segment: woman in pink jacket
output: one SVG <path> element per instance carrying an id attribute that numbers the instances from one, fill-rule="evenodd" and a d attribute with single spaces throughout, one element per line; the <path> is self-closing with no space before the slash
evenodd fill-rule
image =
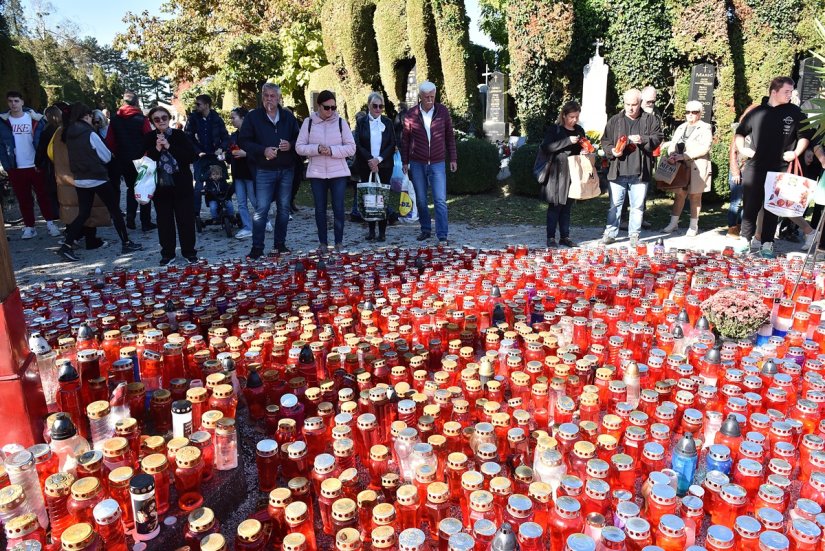
<path id="1" fill-rule="evenodd" d="M 350 127 L 337 113 L 336 99 L 333 92 L 324 89 L 317 98 L 318 110 L 305 119 L 296 141 L 296 151 L 299 155 L 308 157 L 307 177 L 310 181 L 314 200 L 316 225 L 321 249 L 325 251 L 328 246 L 327 229 L 327 191 L 331 192 L 334 223 L 335 250 L 340 251 L 342 247 L 345 212 L 344 206 L 346 187 L 350 174 L 346 158 L 355 154 L 356 147 Z"/>

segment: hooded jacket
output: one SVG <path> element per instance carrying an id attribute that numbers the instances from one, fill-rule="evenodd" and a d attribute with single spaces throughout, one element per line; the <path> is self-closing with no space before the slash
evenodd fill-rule
<path id="1" fill-rule="evenodd" d="M 7 111 L 0 115 L 0 163 L 6 171 L 17 168 L 16 163 L 16 157 L 15 153 L 16 149 L 13 131 L 9 119 L 11 114 Z M 37 149 L 42 132 L 46 125 L 43 115 L 36 112 L 33 109 L 24 107 L 23 111 L 31 116 L 32 120 L 32 137 L 35 150 Z"/>
<path id="2" fill-rule="evenodd" d="M 141 158 L 144 152 L 143 145 L 143 135 L 151 130 L 150 122 L 139 108 L 131 105 L 122 105 L 110 122 L 110 126 L 106 135 L 105 144 L 120 161 L 131 163 L 132 160 Z"/>
<path id="3" fill-rule="evenodd" d="M 299 155 L 308 157 L 307 178 L 329 179 L 350 176 L 351 172 L 347 164 L 346 158 L 355 154 L 356 146 L 351 129 L 346 122 L 336 113 L 324 121 L 315 111 L 303 123 L 296 144 L 296 151 Z M 332 156 L 318 154 L 319 145 L 330 146 Z"/>

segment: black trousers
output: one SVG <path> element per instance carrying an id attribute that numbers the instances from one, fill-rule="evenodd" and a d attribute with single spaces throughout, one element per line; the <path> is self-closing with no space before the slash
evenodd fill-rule
<path id="1" fill-rule="evenodd" d="M 181 253 L 185 258 L 196 256 L 195 242 L 196 238 L 194 203 L 194 192 L 191 183 L 185 184 L 176 183 L 174 187 L 157 189 L 153 199 L 155 208 L 158 233 L 162 257 L 167 258 L 175 257 L 176 252 L 177 240 L 179 240 Z"/>
<path id="2" fill-rule="evenodd" d="M 151 222 L 151 204 L 139 205 L 136 200 L 134 194 L 134 189 L 136 184 L 137 172 L 131 160 L 117 162 L 116 167 L 117 175 L 114 180 L 114 186 L 117 204 L 120 205 L 120 195 L 121 191 L 120 178 L 122 176 L 127 188 L 126 205 L 126 214 L 127 220 L 134 221 L 137 215 L 139 206 L 140 218 L 140 222 L 142 226 L 148 226 Z"/>
<path id="3" fill-rule="evenodd" d="M 115 194 L 111 184 L 107 182 L 91 188 L 76 187 L 79 211 L 77 216 L 67 227 L 67 243 L 73 243 L 81 237 L 86 235 L 84 225 L 90 216 L 95 196 L 99 196 L 109 212 L 118 235 L 123 243 L 128 241 L 128 236 L 126 226 L 116 201 Z"/>
<path id="4" fill-rule="evenodd" d="M 757 218 L 764 205 L 764 185 L 767 171 L 755 168 L 746 164 L 741 173 L 741 180 L 743 187 L 743 205 L 742 220 L 740 230 L 740 236 L 748 240 L 754 237 Z M 774 241 L 774 236 L 778 220 L 777 216 L 765 210 L 763 214 L 761 233 L 759 238 L 762 243 Z"/>

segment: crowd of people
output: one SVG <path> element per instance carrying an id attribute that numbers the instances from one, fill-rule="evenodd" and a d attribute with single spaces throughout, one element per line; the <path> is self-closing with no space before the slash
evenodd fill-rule
<path id="1" fill-rule="evenodd" d="M 176 261 L 178 249 L 185 262 L 197 262 L 196 236 L 205 194 L 212 221 L 221 213 L 234 218 L 235 205 L 214 195 L 207 180 L 216 164 L 231 172 L 239 229 L 234 237 L 252 240 L 248 257 L 255 259 L 264 255 L 266 231 L 274 232 L 273 250 L 288 253 L 287 235 L 298 184 L 308 178 L 312 192 L 319 249 L 329 249 L 327 206 L 332 203 L 333 249 L 343 248 L 346 189 L 351 180 L 389 183 L 400 157 L 401 171 L 408 176 L 415 192 L 420 227 L 419 242 L 433 237 L 429 198 L 434 202 L 435 236 L 440 243 L 448 243 L 447 170 L 457 171 L 456 137 L 448 108 L 436 101 L 437 87 L 429 81 L 419 85 L 419 103 L 392 120 L 385 113 L 384 95 L 375 91 L 366 98 L 366 110 L 357 116 L 354 130 L 339 113 L 335 93 L 326 90 L 318 94 L 311 114 L 301 122 L 282 103 L 280 87 L 267 82 L 261 89 L 261 107 L 249 111 L 241 106 L 230 111 L 230 119 L 234 132 L 230 134 L 208 95 L 199 95 L 183 129 L 173 126 L 171 112 L 159 105 L 144 115 L 135 92 L 125 92 L 122 105 L 111 118 L 80 103 L 57 103 L 41 115 L 27 107 L 19 92 L 7 93 L 9 111 L 0 115 L 0 160 L 21 207 L 24 240 L 35 236 L 34 196 L 51 236 L 63 236 L 58 254 L 68 261 L 79 261 L 78 246 L 82 238 L 88 250 L 105 245 L 95 228 L 113 223 L 124 255 L 142 249 L 128 237 L 128 230 L 157 231 L 162 266 Z M 682 164 L 687 172 L 683 186 L 672 190 L 674 196 L 670 222 L 661 232 L 676 233 L 686 203 L 690 201 L 688 236 L 698 235 L 702 195 L 711 189 L 713 127 L 703 120 L 703 105 L 697 101 L 687 101 L 683 122 L 665 139 L 664 123 L 656 107 L 656 89 L 649 87 L 625 91 L 622 110 L 608 119 L 600 144 L 606 157 L 609 201 L 602 244 L 612 244 L 625 226 L 632 247 L 647 226 L 644 217 L 649 185 L 654 183 L 658 163 Z M 772 257 L 774 237 L 801 229 L 805 247 L 811 247 L 823 207 L 814 208 L 812 225 L 803 216 L 779 223 L 775 214 L 763 209 L 765 179 L 768 172 L 781 172 L 799 158 L 806 176 L 817 180 L 825 166 L 823 145 L 811 142 L 812 132 L 803 128 L 804 112 L 791 101 L 794 81 L 780 76 L 770 83 L 767 98 L 744 111 L 730 146 L 730 202 L 728 232 L 742 252 L 752 246 L 764 256 Z M 547 247 L 576 246 L 570 236 L 572 204 L 569 158 L 591 152 L 582 146 L 588 139 L 578 120 L 582 108 L 574 101 L 563 104 L 556 123 L 547 125 L 541 149 L 548 162 L 542 197 L 547 201 Z M 146 156 L 157 162 L 157 188 L 150 204 L 138 204 L 135 198 L 136 170 L 134 161 Z M 366 240 L 384 242 L 392 209 L 385 205 L 383 216 L 371 217 Z M 126 213 L 120 211 L 122 185 L 126 188 Z M 56 226 L 56 221 L 65 223 L 65 233 Z M 268 218 L 275 202 L 274 223 Z M 627 225 L 621 222 L 626 203 Z"/>

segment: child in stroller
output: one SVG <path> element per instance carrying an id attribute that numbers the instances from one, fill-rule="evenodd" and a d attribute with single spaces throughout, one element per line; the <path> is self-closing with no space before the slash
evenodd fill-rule
<path id="1" fill-rule="evenodd" d="M 232 237 L 235 231 L 236 219 L 234 206 L 232 201 L 233 187 L 229 182 L 227 169 L 224 162 L 215 157 L 202 163 L 201 168 L 201 176 L 205 183 L 204 188 L 207 203 L 210 209 L 211 219 L 209 223 L 222 226 L 228 237 Z M 199 227 L 198 232 L 204 229 Z"/>

